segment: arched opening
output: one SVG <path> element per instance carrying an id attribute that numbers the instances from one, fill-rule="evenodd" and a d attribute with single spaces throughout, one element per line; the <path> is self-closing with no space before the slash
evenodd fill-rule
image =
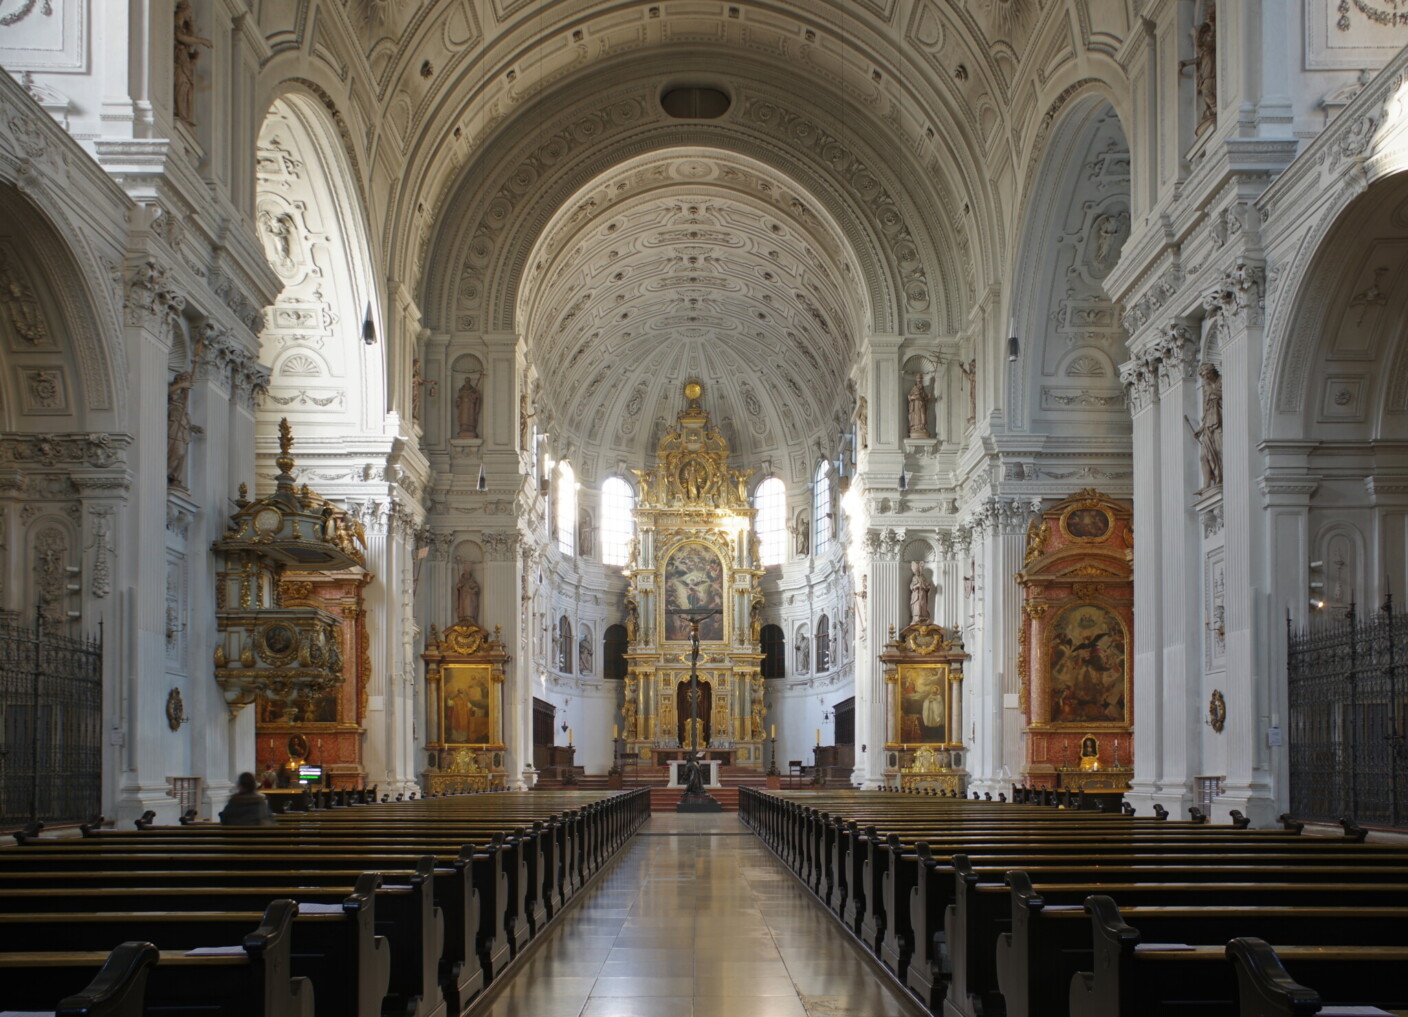
<path id="1" fill-rule="evenodd" d="M 785 635 L 782 628 L 774 623 L 762 626 L 760 639 L 763 656 L 761 672 L 764 679 L 779 679 L 786 676 L 785 661 Z"/>
<path id="2" fill-rule="evenodd" d="M 634 491 L 622 477 L 613 476 L 607 478 L 602 484 L 600 493 L 599 526 L 601 560 L 604 565 L 624 566 L 629 563 L 630 549 L 635 529 L 633 512 L 635 505 Z"/>
<path id="3" fill-rule="evenodd" d="M 625 655 L 629 647 L 626 628 L 623 624 L 614 624 L 606 627 L 603 638 L 603 660 L 602 677 L 607 680 L 620 681 L 625 679 L 628 671 L 628 663 Z"/>

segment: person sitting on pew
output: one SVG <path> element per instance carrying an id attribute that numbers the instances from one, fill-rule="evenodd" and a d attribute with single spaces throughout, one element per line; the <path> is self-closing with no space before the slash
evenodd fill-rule
<path id="1" fill-rule="evenodd" d="M 237 790 L 229 799 L 226 806 L 219 815 L 220 821 L 223 825 L 275 825 L 267 798 L 257 790 L 255 776 L 249 772 L 242 772 L 237 779 Z"/>

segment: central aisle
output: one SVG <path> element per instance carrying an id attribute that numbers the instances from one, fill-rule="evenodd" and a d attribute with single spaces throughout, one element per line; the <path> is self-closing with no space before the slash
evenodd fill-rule
<path id="1" fill-rule="evenodd" d="M 709 815 L 653 815 L 617 862 L 548 936 L 487 1012 L 494 1017 L 920 1017 L 923 1011 L 887 986 L 836 922 L 754 837 L 733 813 Z"/>

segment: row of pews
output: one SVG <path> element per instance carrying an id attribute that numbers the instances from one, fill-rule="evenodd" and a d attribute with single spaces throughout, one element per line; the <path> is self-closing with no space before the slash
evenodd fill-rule
<path id="1" fill-rule="evenodd" d="M 204 823 L 121 831 L 83 830 L 84 837 L 62 840 L 17 836 L 18 846 L 0 849 L 0 1011 L 55 1013 L 63 1017 L 131 1017 L 186 1014 L 232 1017 L 457 1017 L 537 937 L 649 817 L 649 793 L 643 789 L 629 792 L 551 791 L 489 793 L 358 805 L 280 816 L 273 827 L 233 827 Z"/>
<path id="2" fill-rule="evenodd" d="M 740 797 L 740 817 L 931 1012 L 944 1017 L 1220 1017 L 1347 1017 L 1351 1014 L 1408 1013 L 1408 849 L 1363 842 L 1363 831 L 1347 823 L 1345 837 L 1307 837 L 1299 829 L 1259 830 L 1094 811 L 872 791 L 744 791 Z"/>

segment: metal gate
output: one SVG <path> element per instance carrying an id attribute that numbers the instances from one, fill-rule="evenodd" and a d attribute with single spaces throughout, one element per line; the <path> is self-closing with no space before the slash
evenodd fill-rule
<path id="1" fill-rule="evenodd" d="M 1408 819 L 1404 769 L 1408 756 L 1408 715 L 1404 715 L 1408 692 L 1403 666 L 1408 660 L 1408 616 L 1393 614 L 1391 596 L 1370 618 L 1361 619 L 1352 605 L 1342 620 L 1315 624 L 1299 632 L 1288 631 L 1289 752 L 1291 809 L 1296 818 L 1334 820 L 1348 815 L 1360 822 L 1401 825 Z"/>
<path id="2" fill-rule="evenodd" d="M 102 639 L 73 638 L 48 630 L 40 616 L 33 629 L 0 621 L 0 828 L 15 828 L 39 819 L 48 823 L 93 819 L 101 810 Z"/>

